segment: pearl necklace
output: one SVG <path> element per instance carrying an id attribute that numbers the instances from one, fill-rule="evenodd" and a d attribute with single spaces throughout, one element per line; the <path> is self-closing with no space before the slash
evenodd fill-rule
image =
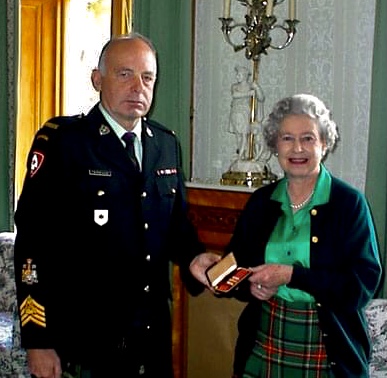
<path id="1" fill-rule="evenodd" d="M 306 205 L 310 200 L 314 193 L 314 190 L 312 190 L 310 194 L 309 194 L 305 200 L 298 204 L 295 204 L 291 203 L 290 206 L 293 210 L 298 210 Z"/>

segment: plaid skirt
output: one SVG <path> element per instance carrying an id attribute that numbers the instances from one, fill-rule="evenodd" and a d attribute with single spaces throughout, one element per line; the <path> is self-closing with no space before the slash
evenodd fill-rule
<path id="1" fill-rule="evenodd" d="M 262 303 L 262 310 L 260 323 L 256 338 L 255 345 L 250 356 L 247 361 L 243 378 L 330 378 L 334 377 L 327 360 L 325 347 L 322 341 L 322 334 L 318 324 L 317 312 L 313 303 L 299 302 L 289 302 L 279 298 L 273 298 L 270 300 Z"/>

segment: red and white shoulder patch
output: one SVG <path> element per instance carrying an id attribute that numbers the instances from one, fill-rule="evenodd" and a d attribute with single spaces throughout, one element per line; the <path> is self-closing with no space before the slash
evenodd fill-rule
<path id="1" fill-rule="evenodd" d="M 30 167 L 30 177 L 33 177 L 38 171 L 41 167 L 43 163 L 45 157 L 43 153 L 38 151 L 33 151 L 32 153 L 32 157 Z"/>

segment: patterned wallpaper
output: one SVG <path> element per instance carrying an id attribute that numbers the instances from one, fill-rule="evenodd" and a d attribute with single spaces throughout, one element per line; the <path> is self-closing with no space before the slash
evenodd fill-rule
<path id="1" fill-rule="evenodd" d="M 332 111 L 341 135 L 341 139 L 335 152 L 329 156 L 326 162 L 327 167 L 337 176 L 364 190 L 366 173 L 373 40 L 375 8 L 375 0 L 368 1 L 366 6 L 363 0 L 316 0 L 312 1 L 297 0 L 297 17 L 300 21 L 293 43 L 284 50 L 269 50 L 268 54 L 262 56 L 259 68 L 259 82 L 265 94 L 264 107 L 266 116 L 275 102 L 285 96 L 300 92 L 311 93 L 321 98 Z M 218 18 L 222 16 L 222 1 L 196 0 L 193 130 L 193 179 L 200 182 L 219 183 L 222 173 L 226 172 L 235 156 L 235 135 L 228 132 L 231 95 L 230 87 L 235 80 L 235 65 L 244 65 L 252 71 L 252 62 L 245 58 L 244 51 L 234 52 L 233 48 L 224 41 L 220 28 L 221 24 Z M 243 22 L 245 9 L 238 1 L 232 0 L 231 15 L 237 22 Z M 287 17 L 287 1 L 275 7 L 275 14 L 280 22 Z M 269 162 L 273 173 L 283 175 L 274 157 Z M 241 39 L 241 32 L 237 32 L 233 38 L 237 41 Z"/>

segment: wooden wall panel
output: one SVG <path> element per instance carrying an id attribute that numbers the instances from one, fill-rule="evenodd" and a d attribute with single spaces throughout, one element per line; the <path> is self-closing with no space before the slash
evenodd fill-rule
<path id="1" fill-rule="evenodd" d="M 238 318 L 244 304 L 233 299 L 225 298 L 217 298 L 208 291 L 196 297 L 185 294 L 185 312 L 182 316 L 182 337 L 187 339 L 184 345 L 186 349 L 186 376 L 179 376 L 186 378 L 201 378 L 205 377 L 218 378 L 224 378 L 231 377 L 234 345 L 237 333 L 236 327 Z M 187 190 L 190 217 L 197 228 L 200 238 L 206 245 L 208 249 L 221 254 L 230 239 L 239 215 L 251 193 L 252 192 L 217 189 L 196 188 L 190 187 Z"/>
<path id="2" fill-rule="evenodd" d="M 59 86 L 60 68 L 60 14 L 61 0 L 22 0 L 20 4 L 21 8 L 20 13 L 21 17 L 20 40 L 19 101 L 17 120 L 16 165 L 15 195 L 19 196 L 26 169 L 25 165 L 28 152 L 34 135 L 44 121 L 58 113 L 59 109 Z"/>

